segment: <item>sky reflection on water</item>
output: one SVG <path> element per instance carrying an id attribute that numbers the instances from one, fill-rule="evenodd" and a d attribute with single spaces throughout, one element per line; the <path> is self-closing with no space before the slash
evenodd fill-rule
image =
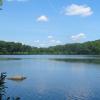
<path id="1" fill-rule="evenodd" d="M 53 59 L 57 58 L 65 59 L 65 57 L 68 59 L 68 57 L 71 58 L 73 57 L 67 56 L 64 55 L 64 57 L 62 56 L 52 55 L 54 56 L 38 56 L 40 55 L 36 56 L 34 55 L 32 56 L 3 56 L 6 58 L 20 58 L 20 60 L 15 59 L 9 60 L 0 60 L 0 71 L 7 72 L 8 77 L 15 75 L 22 75 L 27 77 L 27 79 L 21 82 L 14 82 L 9 80 L 5 80 L 8 82 L 6 84 L 8 88 L 7 91 L 7 95 L 14 96 L 20 96 L 21 98 L 21 100 L 100 100 L 100 64 L 83 62 L 76 62 L 53 60 Z M 76 59 L 80 59 L 79 58 L 85 59 L 86 56 L 80 57 Z M 77 56 L 73 56 L 74 59 Z M 92 58 L 93 60 L 93 55 Z M 97 59 L 99 58 L 98 56 Z"/>

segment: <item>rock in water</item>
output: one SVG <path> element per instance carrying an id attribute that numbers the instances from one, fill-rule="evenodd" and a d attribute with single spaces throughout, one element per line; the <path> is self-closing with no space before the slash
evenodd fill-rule
<path id="1" fill-rule="evenodd" d="M 26 79 L 26 77 L 20 76 L 15 76 L 7 78 L 8 80 L 21 81 Z"/>

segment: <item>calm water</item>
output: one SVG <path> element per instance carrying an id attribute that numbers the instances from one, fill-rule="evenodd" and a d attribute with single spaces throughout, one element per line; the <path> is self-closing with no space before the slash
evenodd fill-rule
<path id="1" fill-rule="evenodd" d="M 12 56 L 8 55 L 6 56 L 2 55 L 1 57 L 0 55 L 0 72 L 7 72 L 7 76 L 10 77 L 16 75 L 22 75 L 27 77 L 27 79 L 23 81 L 15 82 L 17 81 L 6 80 L 7 83 L 5 84 L 8 88 L 6 90 L 6 95 L 9 96 L 14 97 L 18 96 L 21 97 L 21 100 L 100 100 L 100 66 L 99 59 L 100 61 L 100 56 L 80 56 L 58 55 L 60 56 L 54 55 L 48 55 L 50 56 L 44 55 L 30 55 Z M 71 59 L 78 59 L 78 61 L 71 60 Z M 91 59 L 92 59 L 92 61 L 87 61 Z M 93 60 L 93 58 L 95 62 L 92 62 Z M 68 60 L 63 60 L 66 59 Z M 79 60 L 82 59 L 81 61 Z M 98 62 L 95 61 L 97 60 Z M 61 62 L 60 60 L 61 58 Z M 84 60 L 85 58 L 85 62 Z"/>

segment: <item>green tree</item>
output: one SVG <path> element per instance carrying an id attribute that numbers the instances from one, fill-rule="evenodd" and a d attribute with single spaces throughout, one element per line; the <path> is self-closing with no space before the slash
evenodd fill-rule
<path id="1" fill-rule="evenodd" d="M 3 2 L 3 0 L 0 0 L 0 6 L 2 6 Z"/>

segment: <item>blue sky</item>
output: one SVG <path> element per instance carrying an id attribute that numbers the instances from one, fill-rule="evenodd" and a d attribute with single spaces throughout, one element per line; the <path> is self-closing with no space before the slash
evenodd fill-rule
<path id="1" fill-rule="evenodd" d="M 79 42 L 91 41 L 92 40 L 100 39 L 100 12 L 99 14 L 100 6 L 100 0 L 5 0 L 4 3 L 3 7 L 2 5 L 3 10 L 0 10 L 0 40 L 10 41 L 21 42 L 29 45 L 41 47 L 39 46 L 50 46 L 54 45 L 70 43 Z"/>

